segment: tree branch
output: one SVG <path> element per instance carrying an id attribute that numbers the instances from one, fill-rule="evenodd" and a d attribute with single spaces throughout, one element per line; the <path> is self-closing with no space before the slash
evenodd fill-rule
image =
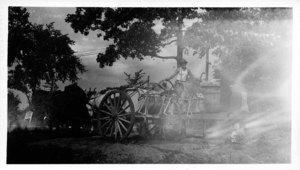
<path id="1" fill-rule="evenodd" d="M 176 56 L 164 56 L 154 55 L 156 56 L 151 56 L 151 58 L 155 58 L 166 59 L 177 59 Z"/>
<path id="2" fill-rule="evenodd" d="M 167 43 L 162 44 L 163 48 L 164 47 L 168 45 L 172 44 L 172 43 L 177 41 L 177 39 L 176 39 L 174 40 L 173 40 Z"/>

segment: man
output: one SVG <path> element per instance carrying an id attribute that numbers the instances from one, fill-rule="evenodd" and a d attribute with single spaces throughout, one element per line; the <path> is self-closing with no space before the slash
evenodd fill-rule
<path id="1" fill-rule="evenodd" d="M 191 112 L 190 103 L 193 100 L 183 100 L 186 99 L 192 99 L 197 93 L 197 85 L 194 80 L 196 80 L 195 78 L 189 69 L 187 69 L 186 64 L 187 66 L 187 61 L 183 59 L 179 61 L 179 66 L 171 76 L 164 80 L 168 81 L 172 79 L 176 76 L 175 85 L 175 90 L 179 98 L 178 105 L 179 103 L 181 110 L 186 114 L 190 114 L 187 112 Z M 181 135 L 184 136 L 186 135 L 186 119 L 183 119 L 181 123 Z M 173 102 L 170 107 L 170 110 L 176 110 Z"/>
<path id="2" fill-rule="evenodd" d="M 191 72 L 186 66 L 187 65 L 187 61 L 183 59 L 182 58 L 179 62 L 179 66 L 171 76 L 164 80 L 168 81 L 172 79 L 176 76 L 175 85 L 175 89 L 178 94 L 180 97 L 185 98 L 192 97 L 192 95 L 197 94 L 193 92 L 195 92 L 195 89 L 192 84 L 193 80 L 195 80 L 195 78 Z"/>
<path id="3" fill-rule="evenodd" d="M 189 80 L 190 78 L 194 78 L 194 77 L 189 69 L 187 69 L 186 64 L 187 66 L 187 61 L 183 59 L 182 58 L 179 62 L 179 66 L 172 75 L 168 78 L 165 80 L 170 80 L 174 78 L 177 74 L 176 81 L 181 82 L 185 82 Z"/>

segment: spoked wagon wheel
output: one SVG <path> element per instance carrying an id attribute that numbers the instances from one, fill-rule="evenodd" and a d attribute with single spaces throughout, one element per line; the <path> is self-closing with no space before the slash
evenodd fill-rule
<path id="1" fill-rule="evenodd" d="M 126 138 L 130 133 L 134 124 L 135 117 L 134 106 L 132 101 L 128 94 L 122 91 L 118 90 L 114 90 L 106 94 L 100 104 L 99 109 L 97 115 L 99 126 L 102 136 L 107 137 L 113 138 L 118 141 L 120 141 Z"/>

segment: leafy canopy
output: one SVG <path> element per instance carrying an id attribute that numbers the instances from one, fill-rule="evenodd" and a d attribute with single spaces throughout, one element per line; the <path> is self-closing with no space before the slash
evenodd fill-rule
<path id="1" fill-rule="evenodd" d="M 58 30 L 55 29 L 52 23 L 44 25 L 33 24 L 28 21 L 29 15 L 26 8 L 14 7 L 9 7 L 9 25 L 8 48 L 8 57 L 9 75 L 8 86 L 22 91 L 26 93 L 30 90 L 35 90 L 40 87 L 41 83 L 44 82 L 49 85 L 52 90 L 56 87 L 56 82 L 60 81 L 64 82 L 68 80 L 73 82 L 78 79 L 77 73 L 83 73 L 85 69 L 80 60 L 74 53 L 70 46 L 75 43 L 68 36 L 63 34 Z"/>
<path id="2" fill-rule="evenodd" d="M 98 31 L 98 37 L 103 37 L 104 40 L 111 40 L 113 43 L 107 47 L 105 53 L 98 53 L 97 61 L 100 67 L 110 66 L 122 57 L 125 58 L 136 58 L 141 60 L 147 56 L 165 59 L 178 59 L 182 58 L 182 52 L 183 48 L 182 43 L 184 22 L 184 19 L 192 19 L 198 16 L 197 8 L 115 8 L 77 8 L 75 14 L 68 14 L 66 21 L 70 23 L 75 32 L 79 32 L 85 35 L 89 35 L 89 31 Z M 162 48 L 171 44 L 177 44 L 177 56 L 160 56 L 159 54 Z M 156 33 L 153 28 L 158 21 L 162 22 L 163 27 L 160 33 Z"/>

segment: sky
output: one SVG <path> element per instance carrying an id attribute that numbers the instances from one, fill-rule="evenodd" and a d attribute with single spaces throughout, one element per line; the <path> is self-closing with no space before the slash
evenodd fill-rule
<path id="1" fill-rule="evenodd" d="M 97 54 L 86 56 L 79 56 L 88 71 L 82 74 L 78 83 L 83 89 L 96 88 L 99 90 L 109 87 L 115 87 L 126 83 L 124 79 L 126 78 L 124 72 L 132 74 L 141 69 L 148 75 L 149 75 L 152 82 L 157 82 L 170 76 L 176 70 L 176 64 L 175 60 L 170 60 L 152 59 L 148 57 L 141 61 L 137 59 L 134 60 L 130 59 L 122 59 L 118 61 L 111 67 L 100 68 L 99 65 L 96 61 Z M 98 50 L 104 51 L 105 49 L 110 43 L 96 36 L 97 32 L 92 32 L 87 36 L 74 32 L 69 23 L 64 22 L 67 15 L 75 12 L 75 8 L 55 7 L 28 7 L 27 9 L 30 14 L 29 22 L 40 24 L 46 24 L 51 22 L 55 22 L 54 25 L 55 29 L 61 30 L 62 34 L 68 34 L 70 38 L 76 42 L 72 47 L 75 52 L 80 53 Z M 187 66 L 197 78 L 204 70 L 204 66 L 205 60 L 201 60 L 196 56 L 183 56 L 189 62 Z M 162 50 L 161 56 L 176 55 L 176 47 L 173 45 Z M 158 34 L 162 26 L 159 22 L 153 28 Z M 187 26 L 191 25 L 196 20 L 184 22 Z M 59 83 L 60 89 L 63 89 L 66 84 Z"/>

